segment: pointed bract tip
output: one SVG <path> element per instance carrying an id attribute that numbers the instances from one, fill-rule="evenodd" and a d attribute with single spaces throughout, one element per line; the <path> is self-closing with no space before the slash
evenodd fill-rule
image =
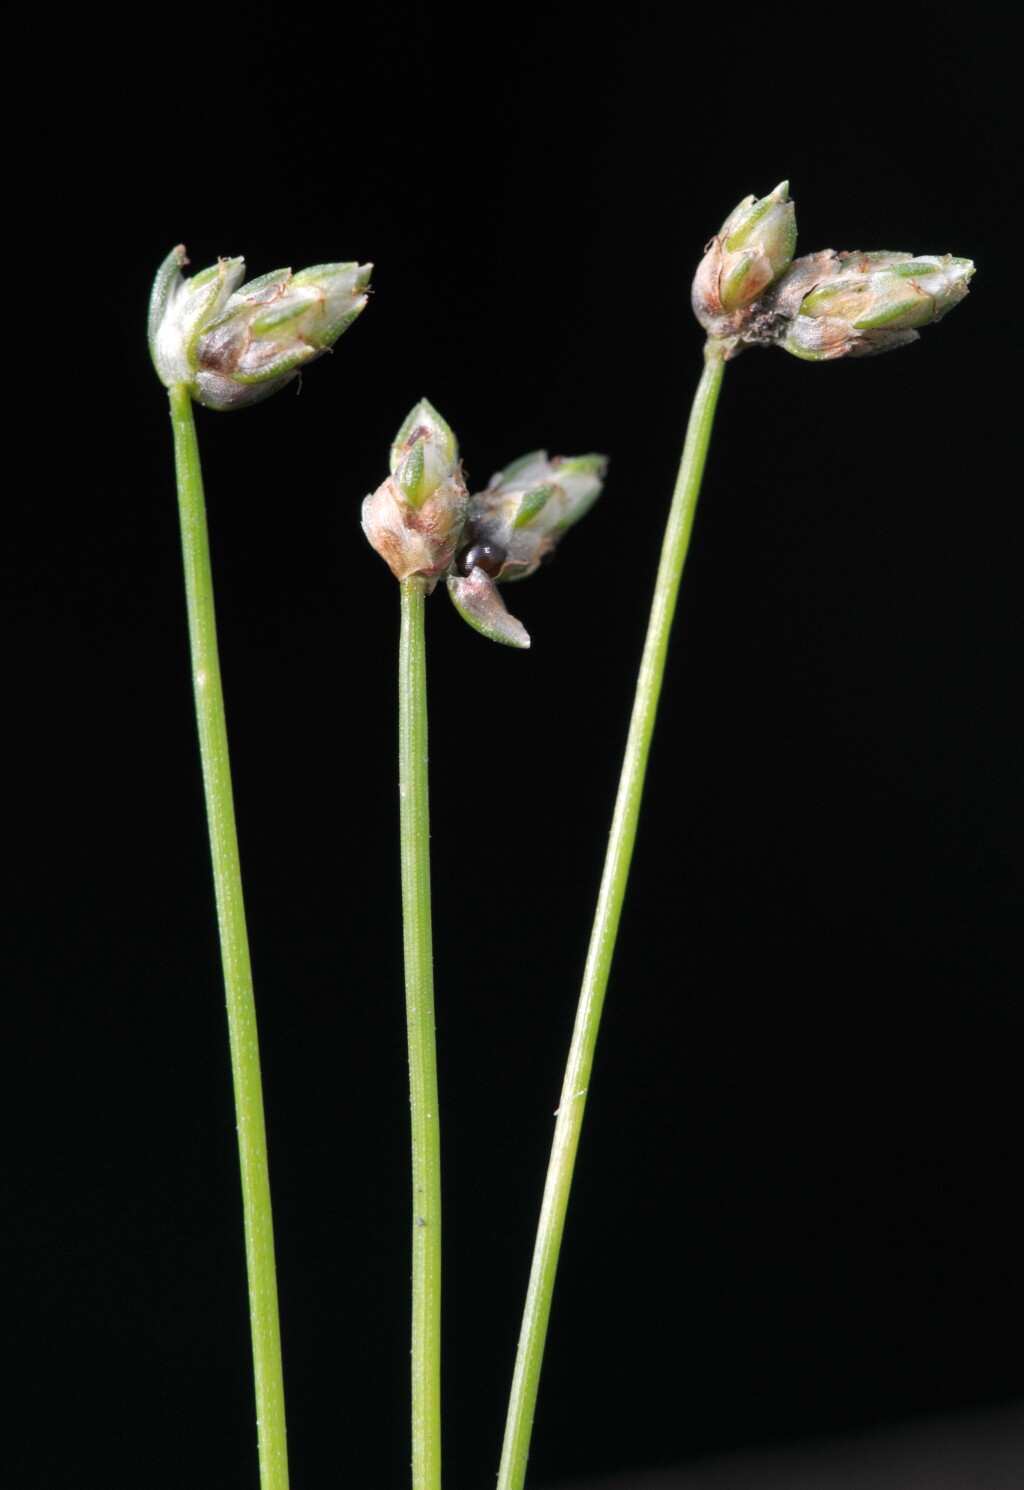
<path id="1" fill-rule="evenodd" d="M 745 197 L 734 209 L 710 243 L 694 279 L 691 296 L 694 313 L 710 336 L 723 339 L 737 336 L 736 319 L 777 281 L 793 260 L 797 235 L 794 203 L 788 197 L 789 181 L 782 181 L 766 198 Z"/>
<path id="2" fill-rule="evenodd" d="M 423 397 L 413 408 L 404 420 L 391 445 L 389 461 L 390 472 L 407 501 L 415 507 L 421 506 L 435 490 L 452 476 L 458 464 L 458 444 L 451 427 L 430 402 Z"/>

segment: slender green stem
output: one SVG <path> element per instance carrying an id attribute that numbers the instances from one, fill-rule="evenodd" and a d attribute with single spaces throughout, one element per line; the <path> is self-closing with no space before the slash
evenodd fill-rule
<path id="1" fill-rule="evenodd" d="M 690 537 L 724 365 L 722 347 L 710 342 L 705 353 L 705 366 L 692 407 L 683 452 L 664 539 L 589 950 L 559 1106 L 540 1215 L 510 1397 L 497 1490 L 522 1490 L 561 1242 L 597 1036 L 632 855 L 650 745 L 654 727 L 675 604 Z"/>
<path id="2" fill-rule="evenodd" d="M 441 1211 L 440 1144 L 434 1006 L 429 842 L 428 747 L 424 621 L 425 581 L 415 576 L 401 582 L 401 628 L 399 674 L 400 819 L 405 968 L 411 1104 L 413 1193 L 412 1236 L 412 1457 L 414 1490 L 441 1490 L 440 1361 L 441 1295 Z"/>
<path id="3" fill-rule="evenodd" d="M 279 1318 L 269 1177 L 255 1006 L 244 908 L 214 610 L 212 576 L 203 489 L 191 398 L 186 387 L 170 388 L 194 688 L 225 985 L 240 1161 L 257 1413 L 261 1490 L 287 1490 L 289 1482 Z"/>

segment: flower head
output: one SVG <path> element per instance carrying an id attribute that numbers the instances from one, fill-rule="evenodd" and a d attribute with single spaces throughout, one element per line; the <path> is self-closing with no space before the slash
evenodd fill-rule
<path id="1" fill-rule="evenodd" d="M 494 476 L 485 491 L 472 497 L 458 555 L 448 578 L 448 590 L 458 610 L 471 625 L 492 639 L 516 647 L 529 647 L 529 637 L 521 623 L 509 614 L 496 587 L 498 582 L 527 577 L 552 554 L 563 533 L 586 513 L 600 494 L 607 463 L 603 455 L 549 458 L 543 450 L 518 459 Z"/>
<path id="2" fill-rule="evenodd" d="M 968 282 L 975 271 L 972 261 L 951 256 L 920 256 L 882 251 L 838 253 L 826 252 L 796 261 L 776 292 L 776 309 L 786 317 L 780 346 L 806 360 L 829 360 L 846 356 L 861 356 L 892 349 L 918 339 L 918 327 L 941 320 L 968 292 Z"/>
<path id="3" fill-rule="evenodd" d="M 452 562 L 463 530 L 469 498 L 462 475 L 456 439 L 449 425 L 425 398 L 411 410 L 391 445 L 390 476 L 362 505 L 362 526 L 367 539 L 401 581 L 416 574 L 430 581 L 430 589 Z"/>
<path id="4" fill-rule="evenodd" d="M 485 490 L 469 499 L 453 431 L 425 398 L 409 413 L 391 446 L 390 477 L 363 503 L 362 524 L 366 537 L 400 581 L 417 576 L 427 581 L 428 594 L 444 572 L 453 603 L 468 623 L 491 639 L 519 648 L 528 648 L 531 640 L 522 624 L 508 613 L 496 582 L 526 577 L 552 555 L 561 535 L 589 509 L 601 491 L 607 461 L 600 455 L 550 459 L 543 450 L 523 457 L 495 475 Z"/>
<path id="5" fill-rule="evenodd" d="M 763 295 L 791 263 L 796 245 L 795 207 L 788 197 L 789 182 L 782 182 L 765 199 L 747 197 L 737 206 L 708 245 L 693 282 L 692 299 L 694 312 L 701 324 L 712 334 L 723 334 L 718 328 L 722 320 L 747 307 Z"/>
<path id="6" fill-rule="evenodd" d="M 245 266 L 242 258 L 224 259 L 186 280 L 180 271 L 188 263 L 183 246 L 170 253 L 157 275 L 150 302 L 149 344 L 156 371 L 166 386 L 186 385 L 199 403 L 218 409 L 238 408 L 262 400 L 296 376 L 304 365 L 328 350 L 365 306 L 372 266 L 353 263 L 319 265 L 300 271 L 278 270 L 242 284 Z"/>
<path id="7" fill-rule="evenodd" d="M 835 252 L 829 249 L 794 260 L 796 229 L 793 205 L 788 198 L 788 183 L 783 182 L 765 199 L 749 197 L 739 204 L 707 247 L 692 286 L 693 309 L 712 343 L 718 343 L 730 359 L 749 345 L 778 345 L 807 361 L 873 354 L 917 340 L 919 326 L 939 320 L 965 296 L 974 266 L 968 259 L 886 252 Z"/>

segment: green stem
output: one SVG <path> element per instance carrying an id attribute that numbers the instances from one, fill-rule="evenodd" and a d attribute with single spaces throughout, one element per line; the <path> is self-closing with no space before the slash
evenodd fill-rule
<path id="1" fill-rule="evenodd" d="M 401 626 L 399 678 L 400 818 L 404 943 L 411 1107 L 413 1202 L 412 1229 L 412 1459 L 414 1490 L 441 1490 L 440 1364 L 441 1292 L 441 1213 L 440 1142 L 434 1008 L 429 843 L 428 749 L 424 617 L 426 584 L 416 576 L 401 582 Z"/>
<path id="2" fill-rule="evenodd" d="M 215 620 L 212 577 L 203 489 L 191 398 L 185 386 L 170 388 L 194 689 L 225 986 L 238 1135 L 255 1382 L 261 1490 L 287 1490 L 289 1482 L 279 1318 L 267 1152 L 254 997 L 243 898 Z"/>
<path id="3" fill-rule="evenodd" d="M 591 939 L 561 1095 L 542 1203 L 514 1372 L 497 1490 L 522 1490 L 562 1236 L 599 1025 L 632 856 L 645 775 L 679 585 L 688 547 L 724 365 L 724 348 L 710 341 L 705 352 L 705 366 L 693 404 L 663 545 Z"/>

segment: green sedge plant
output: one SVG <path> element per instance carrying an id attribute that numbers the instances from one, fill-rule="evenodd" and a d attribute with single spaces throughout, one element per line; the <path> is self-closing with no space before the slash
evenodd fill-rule
<path id="1" fill-rule="evenodd" d="M 243 259 L 225 259 L 187 280 L 181 273 L 188 261 L 181 246 L 172 250 L 158 272 L 150 300 L 149 345 L 156 370 L 169 395 L 175 457 L 193 683 L 226 998 L 238 1137 L 258 1434 L 261 1490 L 287 1490 L 289 1481 L 276 1268 L 259 1047 L 218 650 L 207 518 L 192 403 L 224 411 L 260 401 L 294 378 L 304 365 L 327 350 L 365 307 L 371 267 L 352 263 L 323 265 L 294 274 L 287 269 L 243 283 Z"/>
<path id="2" fill-rule="evenodd" d="M 708 243 L 693 283 L 691 304 L 708 337 L 665 531 L 598 899 L 557 1114 L 510 1396 L 497 1490 L 523 1490 L 554 1283 L 601 1016 L 632 857 L 672 623 L 725 366 L 749 346 L 775 346 L 809 362 L 864 356 L 906 345 L 963 299 L 975 267 L 968 259 L 876 251 L 821 251 L 797 259 L 795 210 L 785 181 L 765 198 L 745 197 Z M 531 575 L 600 496 L 607 468 L 604 455 L 550 458 L 541 450 L 512 461 L 475 495 L 466 489 L 455 433 L 425 398 L 406 416 L 391 446 L 388 477 L 362 504 L 363 533 L 397 578 L 400 592 L 399 707 L 400 844 L 412 1130 L 412 1490 L 441 1490 L 441 1153 L 434 1012 L 424 605 L 441 578 L 461 616 L 486 638 L 523 651 L 531 644 L 525 628 L 508 610 L 499 586 Z M 195 700 L 223 963 L 239 1143 L 262 1490 L 287 1490 L 288 1468 L 274 1248 L 257 1033 L 216 636 L 211 565 L 192 403 L 225 411 L 260 402 L 330 348 L 366 305 L 371 265 L 338 263 L 271 273 L 242 284 L 244 261 L 228 258 L 186 280 L 183 247 L 167 257 L 153 286 L 149 322 L 150 351 L 171 403 Z"/>

